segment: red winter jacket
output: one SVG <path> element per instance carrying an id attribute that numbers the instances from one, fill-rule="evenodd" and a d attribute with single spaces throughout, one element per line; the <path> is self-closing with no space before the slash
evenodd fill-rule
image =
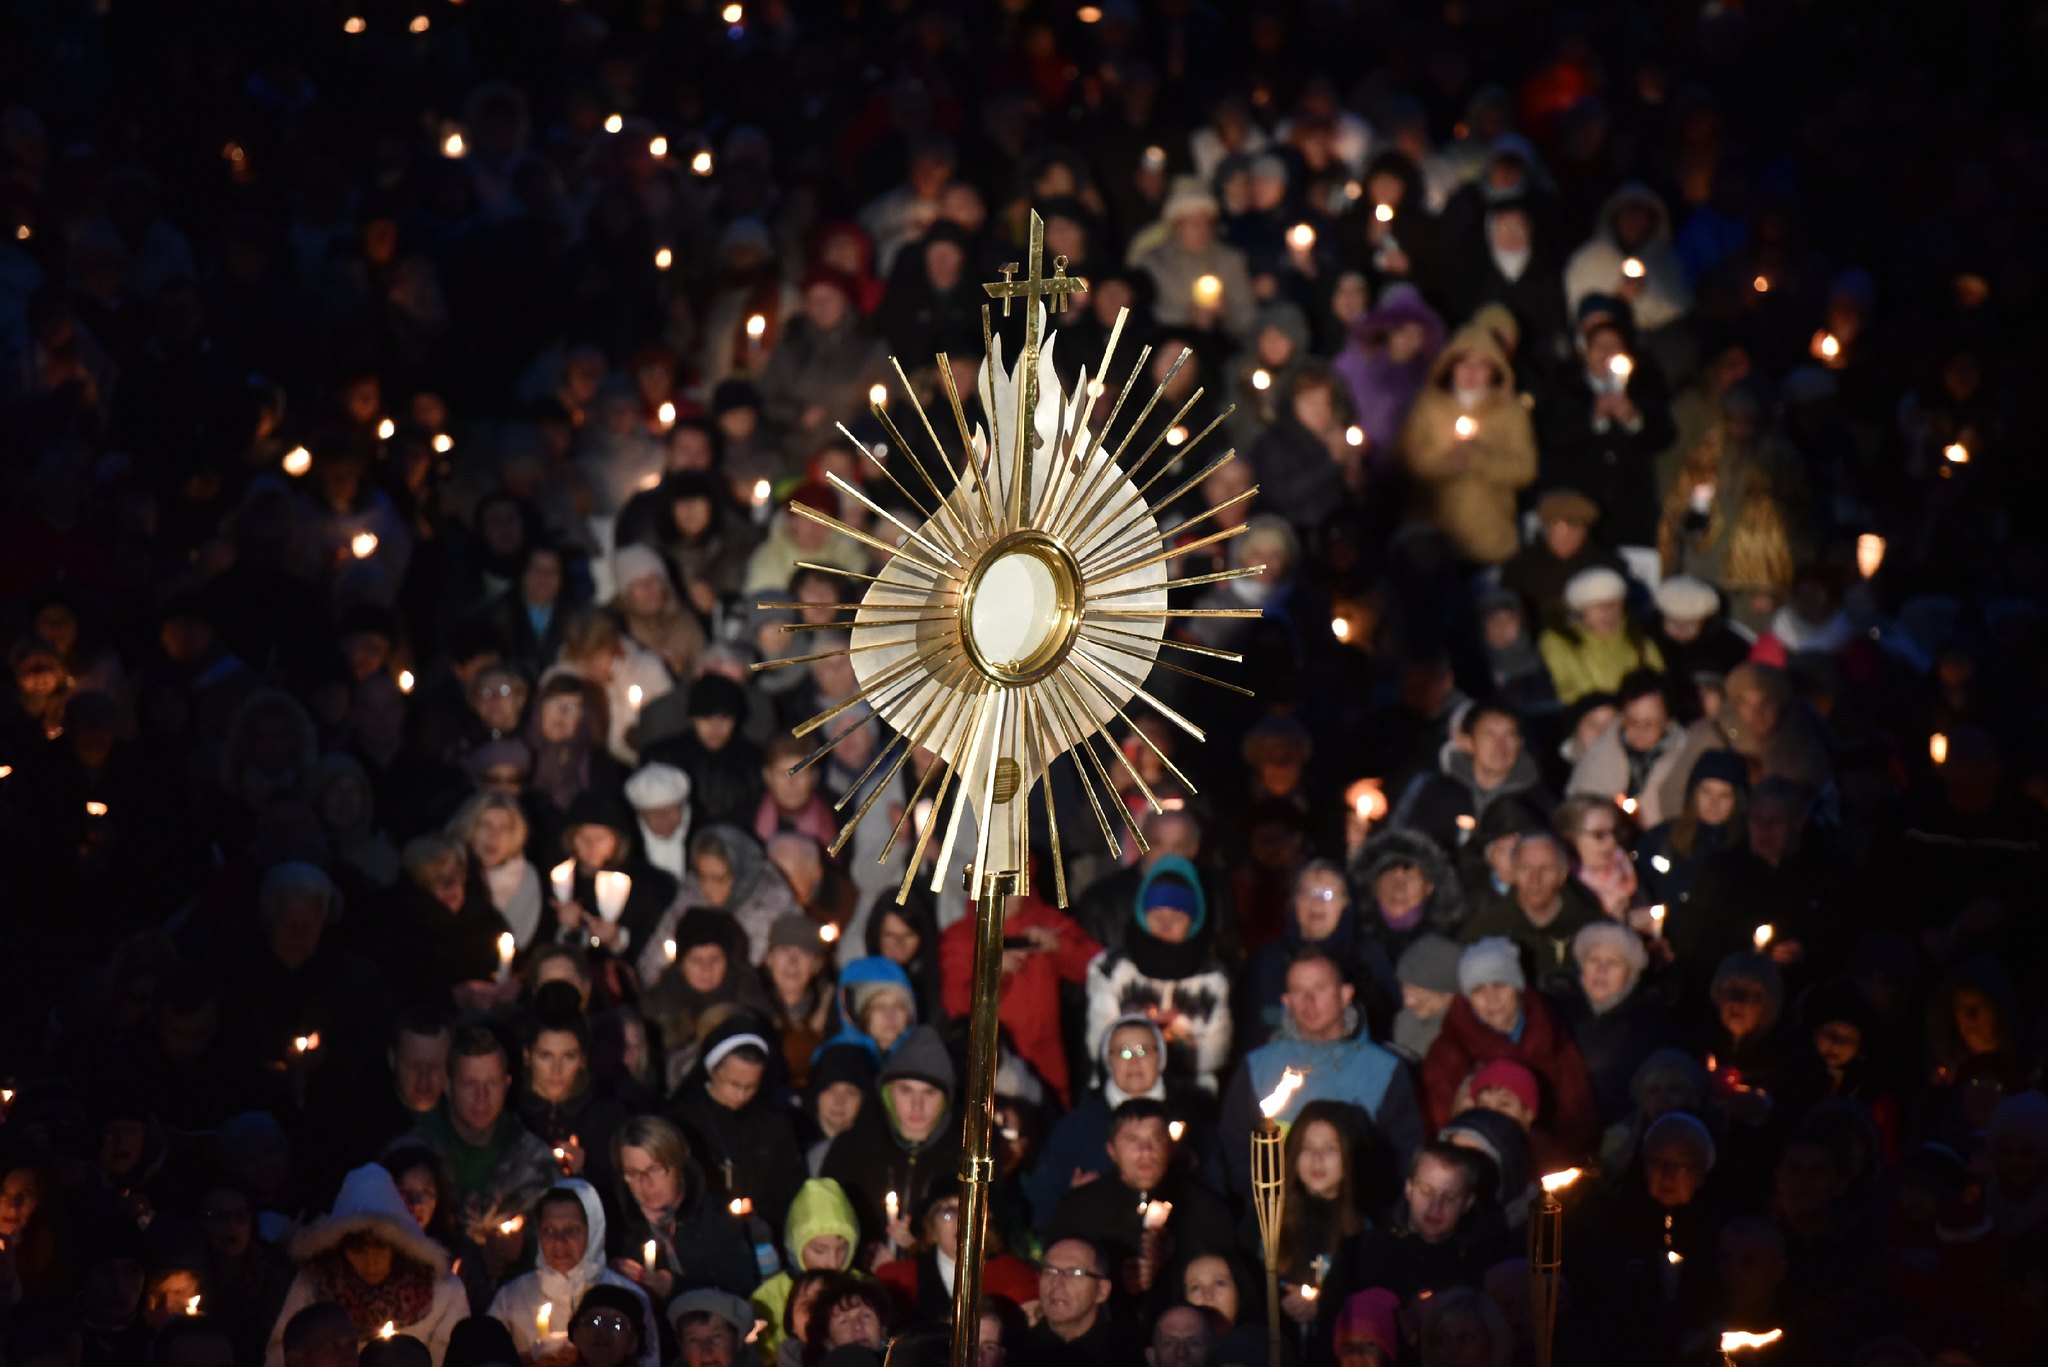
<path id="1" fill-rule="evenodd" d="M 1022 970 L 1003 979 L 999 999 L 999 1020 L 1014 1049 L 1056 1094 L 1063 1109 L 1072 1103 L 1060 1018 L 1059 982 L 1084 983 L 1088 965 L 1102 949 L 1075 921 L 1034 896 L 1011 897 L 1003 934 L 1020 937 L 1027 929 L 1045 925 L 1059 934 L 1059 947 L 1054 951 L 1030 954 Z M 964 1018 L 971 1009 L 975 924 L 972 916 L 957 921 L 942 934 L 939 945 L 944 1009 L 950 1017 Z"/>
<path id="2" fill-rule="evenodd" d="M 1524 1024 L 1520 1040 L 1512 1040 L 1482 1023 L 1462 995 L 1448 1009 L 1440 1033 L 1425 1057 L 1421 1071 L 1423 1098 L 1431 1132 L 1441 1128 L 1451 1117 L 1455 1091 L 1474 1069 L 1497 1058 L 1522 1063 L 1536 1075 L 1544 1092 L 1534 1138 L 1551 1137 L 1559 1154 L 1538 1153 L 1538 1162 L 1553 1157 L 1575 1158 L 1591 1153 L 1599 1133 L 1598 1115 L 1586 1066 L 1560 1016 L 1539 993 L 1523 993 Z"/>

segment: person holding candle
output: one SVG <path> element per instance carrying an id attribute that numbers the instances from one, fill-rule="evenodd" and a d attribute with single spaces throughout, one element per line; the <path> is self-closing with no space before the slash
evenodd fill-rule
<path id="1" fill-rule="evenodd" d="M 1669 814 L 1662 809 L 1662 798 L 1685 743 L 1685 731 L 1673 715 L 1666 677 L 1654 671 L 1638 670 L 1622 678 L 1618 691 L 1619 717 L 1578 757 L 1566 786 L 1567 797 L 1581 795 L 1615 804 L 1619 796 L 1634 799 L 1636 825 L 1645 831 L 1661 823 Z"/>
<path id="2" fill-rule="evenodd" d="M 1164 1101 L 1169 1096 L 1165 1078 L 1166 1040 L 1153 1016 L 1139 1012 L 1119 1016 L 1103 1033 L 1098 1057 L 1104 1082 L 1058 1119 L 1041 1149 L 1033 1171 L 1026 1184 L 1036 1225 L 1047 1226 L 1067 1191 L 1110 1172 L 1108 1148 L 1110 1118 L 1128 1099 L 1143 1098 Z"/>
<path id="3" fill-rule="evenodd" d="M 669 930 L 669 934 L 641 955 L 641 1008 L 667 1046 L 666 1057 L 658 1060 L 662 1070 L 661 1090 L 673 1090 L 694 1067 L 701 1052 L 702 1038 L 718 1020 L 737 1012 L 764 1019 L 768 1010 L 757 975 L 746 963 L 744 939 L 734 921 L 710 908 L 691 908 Z M 673 960 L 668 953 L 670 943 L 675 947 Z"/>
<path id="4" fill-rule="evenodd" d="M 877 1266 L 874 1277 L 895 1294 L 913 1320 L 944 1322 L 951 1317 L 959 1230 L 960 1193 L 957 1180 L 933 1186 L 922 1209 L 913 1212 L 913 1224 L 919 1235 L 916 1245 L 901 1251 L 903 1256 Z M 1036 1273 L 1028 1263 L 1007 1252 L 997 1251 L 986 1256 L 983 1269 L 984 1295 L 1000 1297 L 1020 1307 L 1038 1298 Z"/>
<path id="5" fill-rule="evenodd" d="M 632 1302 L 630 1317 L 643 1347 L 637 1356 L 643 1367 L 658 1367 L 660 1342 L 653 1311 L 641 1286 L 605 1265 L 607 1219 L 596 1189 L 580 1179 L 564 1179 L 541 1197 L 533 1214 L 537 1255 L 534 1270 L 511 1279 L 498 1290 L 486 1313 L 506 1326 L 523 1360 L 542 1362 L 561 1356 L 575 1334 L 575 1317 L 581 1314 L 585 1296 L 600 1286 L 621 1290 Z M 546 1340 L 536 1339 L 537 1314 L 543 1305 L 550 1307 L 550 1334 Z"/>
<path id="6" fill-rule="evenodd" d="M 481 876 L 491 904 L 511 930 L 516 946 L 527 947 L 551 935 L 554 917 L 544 903 L 540 875 L 526 855 L 529 832 L 527 819 L 518 800 L 500 792 L 477 793 L 462 804 L 445 828 L 448 837 L 463 842 L 472 856 L 472 865 Z"/>
<path id="7" fill-rule="evenodd" d="M 537 984 L 532 993 L 531 1016 L 525 1026 L 521 1078 L 512 1105 L 527 1129 L 548 1145 L 572 1174 L 584 1177 L 599 1191 L 611 1189 L 615 1177 L 610 1168 L 610 1138 L 627 1117 L 627 1109 L 595 1082 L 590 1067 L 590 1032 L 575 984 L 560 981 Z"/>
<path id="8" fill-rule="evenodd" d="M 1477 1151 L 1438 1139 L 1422 1145 L 1408 1164 L 1401 1194 L 1389 1221 L 1362 1231 L 1345 1242 L 1323 1292 L 1340 1304 L 1354 1291 L 1377 1286 L 1392 1290 L 1406 1303 L 1413 1303 L 1425 1292 L 1438 1299 L 1451 1288 L 1478 1286 L 1487 1267 L 1510 1250 L 1514 1241 L 1480 1216 L 1479 1206 L 1485 1184 L 1485 1159 Z"/>
<path id="9" fill-rule="evenodd" d="M 1797 514 L 1804 473 L 1797 451 L 1765 427 L 1762 401 L 1753 382 L 1732 387 L 1720 398 L 1717 421 L 1680 453 L 1665 488 L 1655 537 L 1663 575 L 1683 574 L 1709 584 L 1726 596 L 1732 618 L 1749 630 L 1761 631 L 1792 589 L 1801 530 Z"/>
<path id="10" fill-rule="evenodd" d="M 308 1225 L 292 1243 L 291 1254 L 299 1269 L 276 1319 L 265 1354 L 265 1367 L 285 1367 L 284 1328 L 300 1310 L 320 1300 L 340 1303 L 353 1325 L 358 1343 L 369 1343 L 386 1322 L 426 1344 L 438 1367 L 455 1324 L 469 1312 L 462 1284 L 449 1273 L 448 1254 L 424 1235 L 405 1206 L 387 1170 L 372 1163 L 348 1173 L 329 1213 Z"/>
<path id="11" fill-rule="evenodd" d="M 784 1337 L 785 1316 L 799 1278 L 811 1272 L 847 1273 L 853 1271 L 861 1245 L 861 1228 L 848 1195 L 838 1182 L 829 1178 L 814 1178 L 804 1181 L 789 1204 L 787 1214 L 781 1226 L 784 1237 L 785 1268 L 753 1289 L 750 1298 L 755 1316 L 768 1322 L 755 1343 L 762 1356 L 773 1362 Z"/>
<path id="12" fill-rule="evenodd" d="M 664 919 L 678 900 L 679 882 L 647 862 L 632 843 L 637 822 L 630 808 L 612 792 L 589 789 L 575 799 L 566 816 L 563 850 L 573 861 L 569 897 L 556 899 L 555 911 L 564 940 L 578 937 L 595 942 L 591 948 L 629 963 L 637 957 L 644 966 L 649 949 L 660 949 Z M 623 874 L 629 881 L 622 905 L 607 906 L 608 894 L 598 879 L 605 873 Z M 614 998 L 626 991 L 622 982 L 606 987 Z"/>
<path id="13" fill-rule="evenodd" d="M 1256 317 L 1258 301 L 1244 254 L 1222 240 L 1217 228 L 1221 209 L 1212 191 L 1196 177 L 1176 176 L 1162 205 L 1159 219 L 1143 240 L 1152 245 L 1133 256 L 1133 264 L 1150 275 L 1155 289 L 1154 319 L 1165 327 L 1205 329 L 1218 326 L 1233 334 L 1248 338 Z"/>
<path id="14" fill-rule="evenodd" d="M 619 1177 L 619 1218 L 610 1225 L 608 1240 L 613 1269 L 639 1286 L 653 1303 L 664 1303 L 679 1290 L 712 1286 L 743 1296 L 760 1281 L 754 1251 L 743 1221 L 732 1214 L 707 1181 L 680 1129 L 659 1116 L 635 1115 L 614 1134 L 612 1160 Z M 655 1243 L 655 1264 L 646 1262 L 646 1244 Z"/>
<path id="15" fill-rule="evenodd" d="M 1321 1293 L 1345 1243 L 1368 1227 L 1367 1211 L 1383 1204 L 1383 1194 L 1391 1194 L 1396 1170 L 1389 1154 L 1379 1151 L 1366 1116 L 1350 1103 L 1326 1098 L 1303 1106 L 1288 1128 L 1283 1147 L 1286 1188 L 1282 1211 L 1278 1264 L 1282 1315 L 1297 1326 L 1318 1326 L 1313 1338 L 1320 1343 L 1342 1304 L 1341 1297 Z M 1248 1217 L 1240 1222 L 1241 1245 L 1254 1250 L 1260 1248 L 1255 1221 Z M 1316 1296 L 1305 1296 L 1303 1287 L 1314 1288 Z M 1376 1159 L 1386 1172 L 1374 1172 Z"/>
<path id="16" fill-rule="evenodd" d="M 911 1232 L 900 1213 L 906 1206 L 914 1210 L 932 1185 L 952 1173 L 957 1164 L 961 1131 L 953 1103 L 957 1087 L 957 1070 L 936 1029 L 922 1024 L 907 1033 L 879 1072 L 878 1105 L 864 1105 L 853 1127 L 833 1141 L 822 1165 L 823 1176 L 838 1181 L 855 1206 L 864 1240 L 908 1245 Z M 892 1215 L 885 1205 L 885 1193 L 898 1193 L 898 1214 Z"/>
<path id="17" fill-rule="evenodd" d="M 642 708 L 670 693 L 675 686 L 662 659 L 623 634 L 613 617 L 595 605 L 584 605 L 573 612 L 565 624 L 560 654 L 541 676 L 542 686 L 557 675 L 570 674 L 603 691 L 608 727 L 605 744 L 612 757 L 628 767 L 638 762 L 637 726 Z M 638 689 L 639 704 L 635 706 L 633 690 Z"/>
<path id="18" fill-rule="evenodd" d="M 683 1130 L 693 1153 L 710 1177 L 717 1200 L 746 1199 L 769 1230 L 781 1229 L 791 1201 L 805 1177 L 804 1164 L 772 1066 L 779 1053 L 761 1032 L 766 1028 L 759 1019 L 737 1015 L 708 1035 L 699 1065 L 684 1082 L 668 1113 Z"/>
<path id="19" fill-rule="evenodd" d="M 1537 477 L 1536 443 L 1529 415 L 1515 393 L 1512 367 L 1492 335 L 1467 328 L 1455 334 L 1438 357 L 1403 427 L 1399 443 L 1402 461 L 1419 488 L 1418 518 L 1441 530 L 1459 557 L 1485 566 L 1507 561 L 1520 545 L 1515 509 L 1516 495 Z"/>
<path id="20" fill-rule="evenodd" d="M 1595 898 L 1603 914 L 1613 921 L 1626 920 L 1630 909 L 1639 899 L 1635 865 L 1626 846 L 1621 811 L 1613 795 L 1577 795 L 1567 798 L 1552 815 L 1556 835 L 1570 847 L 1574 879 Z"/>
<path id="21" fill-rule="evenodd" d="M 1578 490 L 1599 505 L 1603 532 L 1615 546 L 1649 549 L 1655 544 L 1658 520 L 1657 455 L 1669 447 L 1676 435 L 1661 367 L 1642 348 L 1627 304 L 1605 293 L 1586 296 L 1577 308 L 1577 364 L 1560 367 L 1545 393 L 1540 430 L 1546 479 Z"/>
<path id="22" fill-rule="evenodd" d="M 697 909 L 709 910 L 730 919 L 743 935 L 746 962 L 758 965 L 768 952 L 771 928 L 779 917 L 799 910 L 787 882 L 767 858 L 759 842 L 741 828 L 717 823 L 698 830 L 689 841 L 690 872 L 641 953 L 640 966 L 643 982 L 660 966 L 652 954 L 683 916 Z"/>

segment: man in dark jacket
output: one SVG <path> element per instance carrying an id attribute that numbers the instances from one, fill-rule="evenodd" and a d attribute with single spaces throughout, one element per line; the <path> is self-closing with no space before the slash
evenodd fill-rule
<path id="1" fill-rule="evenodd" d="M 1488 901 L 1466 925 L 1462 937 L 1467 944 L 1495 936 L 1510 938 L 1520 951 L 1524 973 L 1530 982 L 1559 997 L 1569 996 L 1576 975 L 1571 956 L 1572 942 L 1580 929 L 1605 919 L 1590 891 L 1570 875 L 1570 861 L 1560 840 L 1544 832 L 1522 835 L 1515 846 L 1509 891 Z"/>
<path id="2" fill-rule="evenodd" d="M 1042 1317 L 1020 1343 L 1016 1356 L 1018 1367 L 1109 1367 L 1130 1361 L 1130 1349 L 1113 1325 L 1108 1304 L 1114 1286 L 1110 1267 L 1102 1251 L 1084 1239 L 1067 1237 L 1049 1245 L 1040 1267 L 1038 1288 Z"/>
<path id="3" fill-rule="evenodd" d="M 1121 1106 L 1133 1098 L 1165 1099 L 1165 1039 L 1158 1025 L 1146 1015 L 1131 1014 L 1117 1018 L 1104 1033 L 1100 1061 L 1106 1076 L 1103 1086 L 1089 1093 L 1057 1122 L 1042 1149 L 1028 1186 L 1035 1224 L 1048 1226 L 1063 1197 L 1075 1186 L 1106 1174 L 1111 1168 L 1108 1152 L 1111 1116 Z"/>
<path id="4" fill-rule="evenodd" d="M 1089 1240 L 1106 1254 L 1118 1289 L 1133 1302 L 1155 1309 L 1178 1296 L 1163 1274 L 1179 1250 L 1221 1249 L 1231 1246 L 1233 1230 L 1229 1212 L 1218 1196 L 1175 1171 L 1168 1111 L 1163 1102 L 1143 1097 L 1124 1101 L 1110 1118 L 1108 1147 L 1112 1171 L 1096 1181 L 1073 1188 L 1059 1203 L 1047 1237 L 1055 1240 L 1068 1236 Z"/>
<path id="5" fill-rule="evenodd" d="M 1664 382 L 1653 362 L 1636 356 L 1625 303 L 1598 295 L 1585 298 L 1580 307 L 1578 364 L 1562 367 L 1542 408 L 1543 480 L 1582 491 L 1600 508 L 1603 531 L 1616 545 L 1654 546 L 1662 507 L 1656 486 L 1655 457 L 1676 439 Z"/>
<path id="6" fill-rule="evenodd" d="M 905 1216 L 922 1206 L 933 1184 L 955 1174 L 958 1163 L 960 1127 L 951 1103 L 957 1091 L 954 1066 L 935 1028 L 921 1025 L 903 1036 L 879 1075 L 879 1105 L 864 1106 L 854 1126 L 834 1140 L 825 1157 L 820 1175 L 838 1180 L 856 1208 L 864 1240 L 884 1239 L 892 1222 L 886 1197 L 896 1195 L 898 1244 L 910 1243 Z"/>
<path id="7" fill-rule="evenodd" d="M 1539 768 L 1526 750 L 1520 717 L 1503 700 L 1484 699 L 1474 702 L 1459 719 L 1441 758 L 1439 772 L 1417 780 L 1401 797 L 1393 815 L 1393 824 L 1418 829 L 1455 857 L 1490 805 L 1505 796 L 1517 796 L 1544 813 L 1556 804 L 1542 786 Z"/>
<path id="8" fill-rule="evenodd" d="M 1500 1258 L 1511 1254 L 1510 1240 L 1487 1234 L 1485 1222 L 1476 1214 L 1482 1183 L 1474 1152 L 1444 1141 L 1431 1141 L 1416 1152 L 1392 1221 L 1353 1237 L 1343 1249 L 1331 1282 L 1343 1291 L 1378 1286 L 1393 1290 L 1405 1304 L 1415 1304 L 1419 1296 L 1458 1286 L 1477 1287 L 1487 1268 Z"/>

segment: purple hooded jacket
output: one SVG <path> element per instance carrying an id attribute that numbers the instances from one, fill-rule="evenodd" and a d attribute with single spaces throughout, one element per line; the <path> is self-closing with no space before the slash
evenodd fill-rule
<path id="1" fill-rule="evenodd" d="M 1379 305 L 1354 321 L 1349 342 L 1333 363 L 1334 372 L 1343 379 L 1352 397 L 1358 422 L 1367 437 L 1366 458 L 1375 467 L 1392 463 L 1401 427 L 1445 340 L 1445 325 L 1412 286 L 1400 283 L 1388 290 Z M 1389 359 L 1382 340 L 1393 327 L 1408 322 L 1419 324 L 1426 335 L 1422 348 L 1404 364 Z"/>

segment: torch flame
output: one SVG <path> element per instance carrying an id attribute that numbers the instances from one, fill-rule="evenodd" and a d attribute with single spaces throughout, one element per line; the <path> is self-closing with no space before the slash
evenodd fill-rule
<path id="1" fill-rule="evenodd" d="M 1755 948 L 1759 951 L 1766 949 L 1775 936 L 1775 927 L 1770 924 L 1763 924 L 1756 927 L 1752 937 Z"/>
<path id="2" fill-rule="evenodd" d="M 1782 1329 L 1774 1329 L 1765 1333 L 1760 1334 L 1737 1331 L 1724 1331 L 1720 1338 L 1720 1349 L 1724 1354 L 1768 1346 L 1777 1342 L 1782 1338 Z"/>
<path id="3" fill-rule="evenodd" d="M 1293 1094 L 1302 1086 L 1305 1079 L 1301 1072 L 1292 1068 L 1287 1068 L 1273 1091 L 1260 1102 L 1260 1110 L 1266 1118 L 1271 1119 L 1285 1109 Z"/>
<path id="4" fill-rule="evenodd" d="M 1544 1175 L 1540 1181 L 1545 1193 L 1553 1195 L 1571 1186 L 1582 1176 L 1582 1169 L 1575 1167 Z"/>

